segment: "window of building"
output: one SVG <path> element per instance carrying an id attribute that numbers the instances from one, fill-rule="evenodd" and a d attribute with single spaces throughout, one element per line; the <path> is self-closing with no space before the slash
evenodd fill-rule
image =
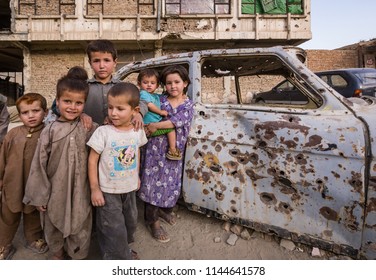
<path id="1" fill-rule="evenodd" d="M 76 8 L 75 0 L 62 0 L 48 1 L 26 0 L 18 0 L 18 14 L 21 15 L 58 15 L 62 14 L 71 15 L 75 15 L 75 6 Z"/>
<path id="2" fill-rule="evenodd" d="M 166 15 L 179 15 L 200 14 L 230 14 L 230 0 L 165 0 L 165 7 Z"/>
<path id="3" fill-rule="evenodd" d="M 144 15 L 155 15 L 155 0 L 137 0 L 119 1 L 91 0 L 87 0 L 87 16 L 96 16 L 100 13 L 106 16 L 110 16 L 117 15 L 115 16 Z"/>
<path id="4" fill-rule="evenodd" d="M 241 0 L 241 13 L 244 14 L 285 14 L 289 13 L 294 14 L 304 14 L 304 0 Z"/>

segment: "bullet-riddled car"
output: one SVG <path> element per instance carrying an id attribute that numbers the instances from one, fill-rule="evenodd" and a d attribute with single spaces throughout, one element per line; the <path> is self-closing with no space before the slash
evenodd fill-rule
<path id="1" fill-rule="evenodd" d="M 179 64 L 187 68 L 192 82 L 188 90 L 188 95 L 195 103 L 195 112 L 186 150 L 184 164 L 182 196 L 189 209 L 297 242 L 304 243 L 356 258 L 376 258 L 376 139 L 376 106 L 374 97 L 356 98 L 356 103 L 340 95 L 304 65 L 305 51 L 294 47 L 274 47 L 270 48 L 209 50 L 169 55 L 129 64 L 121 68 L 115 75 L 123 80 L 135 82 L 139 71 L 146 68 L 153 68 L 160 71 L 168 65 Z M 302 102 L 286 104 L 285 102 L 257 103 L 255 99 L 259 93 L 271 91 L 273 86 L 287 79 L 300 93 Z"/>

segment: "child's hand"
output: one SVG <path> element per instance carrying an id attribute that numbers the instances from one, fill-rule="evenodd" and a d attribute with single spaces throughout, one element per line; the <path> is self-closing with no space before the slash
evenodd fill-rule
<path id="1" fill-rule="evenodd" d="M 96 190 L 92 190 L 91 195 L 91 201 L 93 206 L 97 207 L 104 206 L 105 204 L 105 202 L 103 194 L 101 190 L 99 189 L 94 189 Z"/>
<path id="2" fill-rule="evenodd" d="M 46 212 L 47 208 L 47 206 L 45 205 L 43 206 L 36 206 L 37 210 L 40 212 Z"/>
<path id="3" fill-rule="evenodd" d="M 160 115 L 164 117 L 167 117 L 168 116 L 168 112 L 165 110 L 161 110 Z"/>
<path id="4" fill-rule="evenodd" d="M 132 122 L 134 126 L 134 130 L 137 131 L 140 129 L 143 129 L 144 124 L 142 115 L 140 113 L 136 113 L 133 117 Z"/>
<path id="5" fill-rule="evenodd" d="M 149 136 L 153 134 L 157 129 L 155 125 L 155 123 L 149 123 L 149 124 L 145 126 L 145 132 L 147 136 Z"/>
<path id="6" fill-rule="evenodd" d="M 92 129 L 93 125 L 93 123 L 92 118 L 84 113 L 82 113 L 80 117 L 81 122 L 82 122 L 85 129 L 89 131 Z"/>

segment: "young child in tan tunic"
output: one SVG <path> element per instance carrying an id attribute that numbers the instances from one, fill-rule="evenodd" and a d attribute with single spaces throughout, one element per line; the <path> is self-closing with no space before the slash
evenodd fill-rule
<path id="1" fill-rule="evenodd" d="M 52 253 L 52 259 L 58 260 L 65 259 L 82 259 L 87 257 L 89 251 L 92 223 L 92 214 L 90 200 L 90 191 L 87 176 L 87 162 L 88 152 L 86 143 L 97 126 L 95 122 L 91 131 L 87 131 L 80 120 L 80 116 L 83 111 L 88 92 L 88 86 L 85 80 L 75 78 L 68 75 L 60 79 L 57 84 L 57 91 L 56 102 L 61 115 L 57 120 L 47 125 L 41 134 L 35 155 L 33 159 L 24 199 L 24 203 L 36 206 L 41 213 L 46 240 Z"/>
<path id="2" fill-rule="evenodd" d="M 40 220 L 40 214 L 34 206 L 26 205 L 22 203 L 23 197 L 32 159 L 35 151 L 40 134 L 44 126 L 43 121 L 47 113 L 47 103 L 45 98 L 39 94 L 35 93 L 31 93 L 21 96 L 16 102 L 16 107 L 23 125 L 14 128 L 7 133 L 0 151 L 0 189 L 2 193 L 0 204 L 0 260 L 11 259 L 15 252 L 15 248 L 12 244 L 22 217 L 23 221 L 24 233 L 26 241 L 26 247 L 37 253 L 45 253 L 48 249 L 47 244 L 43 238 L 43 233 Z"/>

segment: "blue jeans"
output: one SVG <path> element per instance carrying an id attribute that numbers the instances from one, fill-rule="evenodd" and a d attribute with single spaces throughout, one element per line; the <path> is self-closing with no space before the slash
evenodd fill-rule
<path id="1" fill-rule="evenodd" d="M 97 237 L 103 260 L 120 260 L 122 259 L 131 260 L 132 258 L 131 250 L 128 244 L 134 241 L 134 235 L 137 225 L 137 219 L 138 213 L 136 203 L 136 192 L 129 192 L 131 193 L 119 194 L 115 194 L 103 193 L 105 201 L 105 206 L 96 208 L 96 219 Z"/>

